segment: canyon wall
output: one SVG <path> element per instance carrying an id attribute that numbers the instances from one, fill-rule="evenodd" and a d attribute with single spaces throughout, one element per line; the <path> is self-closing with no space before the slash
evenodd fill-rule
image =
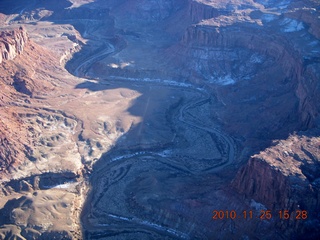
<path id="1" fill-rule="evenodd" d="M 24 131 L 21 131 L 21 127 L 18 125 L 21 123 L 14 112 L 7 107 L 2 109 L 0 115 L 2 119 L 0 122 L 0 172 L 5 171 L 15 162 L 19 159 L 23 158 L 24 153 L 21 146 L 23 146 L 22 140 L 25 140 L 25 136 Z M 23 52 L 25 46 L 29 40 L 27 32 L 22 28 L 13 30 L 9 30 L 0 32 L 0 69 L 3 74 L 0 83 L 1 88 L 0 99 L 0 107 L 4 107 L 9 99 L 13 94 L 13 90 L 15 85 L 14 80 L 10 81 L 6 76 L 11 69 L 8 66 L 4 68 L 4 63 L 14 59 Z M 15 133 L 13 129 L 19 129 L 20 134 Z M 14 144 L 12 140 L 14 138 L 17 140 Z"/>
<path id="2" fill-rule="evenodd" d="M 213 109 L 218 115 L 227 130 L 232 134 L 244 137 L 250 146 L 255 145 L 261 145 L 261 141 L 283 136 L 309 121 L 298 112 L 299 98 L 295 92 L 298 84 L 302 79 L 303 71 L 303 64 L 298 54 L 288 43 L 284 37 L 270 34 L 258 28 L 250 29 L 251 23 L 244 23 L 240 25 L 233 25 L 229 27 L 221 27 L 205 24 L 190 26 L 186 31 L 178 47 L 171 51 L 173 62 L 179 62 L 182 74 L 191 81 L 206 85 L 214 91 L 218 99 L 225 107 Z M 308 112 L 313 110 L 310 104 L 310 108 L 304 108 L 300 111 Z M 256 139 L 251 141 L 252 137 Z"/>
<path id="3" fill-rule="evenodd" d="M 35 158 L 34 154 L 38 153 L 34 150 L 40 146 L 34 140 L 39 138 L 39 133 L 43 133 L 47 131 L 31 125 L 41 126 L 45 128 L 43 124 L 39 124 L 41 118 L 45 122 L 49 121 L 54 122 L 58 121 L 63 122 L 63 116 L 56 119 L 47 116 L 53 113 L 45 109 L 43 102 L 37 107 L 35 102 L 39 102 L 42 96 L 52 92 L 58 87 L 65 74 L 64 70 L 59 65 L 58 57 L 52 52 L 38 45 L 33 41 L 29 40 L 27 31 L 21 27 L 15 30 L 8 29 L 1 34 L 2 38 L 0 38 L 2 62 L 0 65 L 0 71 L 1 75 L 0 82 L 0 170 L 0 182 L 12 178 L 17 171 L 21 171 L 22 166 L 32 165 Z M 32 171 L 25 171 L 26 176 L 32 174 Z"/>
<path id="4" fill-rule="evenodd" d="M 188 1 L 188 14 L 192 21 L 194 22 L 198 22 L 204 19 L 207 19 L 215 17 L 222 13 L 217 9 L 211 6 L 207 5 L 202 2 L 196 1 Z"/>
<path id="5" fill-rule="evenodd" d="M 303 33 L 315 45 L 318 39 L 314 10 L 312 16 L 304 10 L 303 14 L 299 13 L 311 28 L 304 30 L 283 30 L 283 22 L 289 19 L 279 18 L 279 23 L 273 22 L 268 29 L 268 22 L 260 22 L 248 16 L 215 16 L 200 23 L 188 27 L 178 47 L 172 50 L 178 57 L 171 57 L 187 70 L 183 73 L 192 81 L 209 86 L 213 83 L 218 85 L 212 88 L 224 107 L 214 109 L 222 120 L 226 128 L 232 135 L 245 137 L 244 146 L 252 146 L 259 141 L 261 150 L 261 140 L 265 138 L 274 139 L 285 139 L 277 142 L 269 142 L 264 146 L 270 146 L 257 154 L 253 155 L 245 165 L 241 168 L 230 186 L 246 198 L 261 203 L 267 208 L 277 214 L 279 210 L 287 210 L 291 213 L 305 209 L 308 213 L 308 221 L 290 221 L 279 218 L 275 220 L 275 225 L 293 239 L 302 239 L 307 235 L 312 239 L 317 239 L 320 234 L 315 226 L 319 226 L 320 222 L 317 214 L 320 208 L 319 161 L 319 102 L 320 98 L 318 50 L 303 49 L 307 39 L 303 43 L 299 38 Z M 208 6 L 197 10 L 193 20 L 199 19 Z M 225 75 L 226 80 L 222 81 L 220 76 Z M 289 17 L 296 17 L 292 13 Z M 237 64 L 243 67 L 236 68 Z"/>
<path id="6" fill-rule="evenodd" d="M 293 48 L 288 45 L 288 41 L 283 37 L 275 35 L 271 35 L 267 32 L 264 32 L 258 28 L 254 29 L 246 28 L 246 26 L 236 25 L 226 28 L 220 28 L 215 26 L 205 25 L 198 25 L 194 26 L 190 26 L 183 37 L 181 43 L 185 46 L 190 48 L 200 48 L 202 47 L 207 49 L 214 48 L 212 49 L 219 48 L 224 50 L 240 48 L 247 49 L 272 58 L 276 62 L 280 64 L 286 75 L 282 77 L 296 78 L 302 76 L 302 64 Z"/>
<path id="7" fill-rule="evenodd" d="M 23 157 L 23 153 L 19 148 L 21 144 L 19 141 L 18 147 L 17 145 L 12 143 L 11 141 L 12 139 L 11 134 L 13 134 L 12 130 L 8 129 L 8 128 L 9 127 L 2 122 L 0 124 L 0 172 L 3 174 L 3 172 L 7 170 L 12 164 L 22 157 Z M 2 174 L 1 178 L 3 178 Z"/>
<path id="8" fill-rule="evenodd" d="M 27 32 L 21 27 L 20 28 L 15 30 L 9 31 L 5 31 L 0 33 L 0 53 L 1 51 L 0 58 L 0 63 L 4 62 L 2 61 L 12 60 L 19 54 L 21 54 L 25 46 L 29 39 Z"/>
<path id="9" fill-rule="evenodd" d="M 267 162 L 260 158 L 256 157 L 252 157 L 244 168 L 241 169 L 238 173 L 235 180 L 233 182 L 233 186 L 241 193 L 247 198 L 252 198 L 257 201 L 262 202 L 270 209 L 274 209 L 276 205 L 284 208 L 288 207 L 290 187 L 287 178 L 283 174 L 279 173 L 278 169 L 270 167 Z"/>
<path id="10" fill-rule="evenodd" d="M 320 164 L 320 153 L 319 149 L 320 145 L 319 137 L 319 130 L 309 130 L 309 131 L 291 135 L 288 139 L 279 141 L 275 145 L 252 157 L 249 161 L 237 174 L 231 185 L 235 189 L 247 199 L 253 199 L 262 204 L 274 214 L 276 225 L 294 239 L 301 239 L 307 236 L 311 239 L 318 239 L 320 232 L 317 227 L 320 223 L 318 216 L 318 211 L 320 207 L 320 176 L 319 172 Z M 277 215 L 279 210 L 287 210 L 291 215 L 291 220 L 297 221 L 289 221 L 286 219 L 280 219 Z M 301 220 L 296 216 L 299 211 L 306 211 L 308 218 Z M 299 236 L 295 235 L 299 231 Z"/>
<path id="11" fill-rule="evenodd" d="M 175 65 L 185 77 L 192 81 L 209 86 L 213 83 L 220 85 L 217 97 L 225 103 L 229 102 L 229 109 L 237 102 L 241 102 L 222 119 L 231 132 L 242 131 L 238 134 L 249 138 L 270 135 L 270 139 L 284 137 L 287 133 L 298 129 L 305 130 L 316 126 L 318 121 L 319 97 L 319 60 L 316 54 L 316 50 L 304 49 L 305 41 L 310 41 L 310 45 L 315 44 L 317 35 L 313 27 L 317 21 L 314 12 L 310 7 L 312 14 L 307 15 L 308 10 L 303 10 L 303 16 L 310 16 L 305 24 L 311 24 L 311 28 L 294 29 L 285 28 L 286 21 L 291 25 L 300 20 L 301 13 L 285 15 L 280 17 L 273 17 L 270 21 L 263 12 L 250 9 L 255 6 L 245 5 L 246 1 L 241 1 L 241 10 L 233 9 L 233 4 L 225 4 L 214 1 L 207 2 L 199 1 L 189 1 L 188 14 L 195 22 L 201 20 L 201 22 L 188 26 L 179 44 L 168 49 L 168 53 Z M 243 126 L 250 119 L 259 119 L 258 132 L 250 126 L 235 127 L 233 118 L 240 120 L 244 117 L 243 111 L 250 112 L 244 121 Z M 298 34 L 305 34 L 305 40 L 299 40 Z M 277 103 L 277 107 L 268 109 L 267 105 Z M 251 92 L 248 85 L 255 85 Z M 239 111 L 244 105 L 248 105 L 244 109 Z M 253 99 L 256 99 L 256 104 L 252 104 Z M 238 116 L 233 114 L 239 110 Z"/>
<path id="12" fill-rule="evenodd" d="M 247 198 L 252 198 L 259 202 L 263 203 L 268 209 L 286 209 L 290 210 L 303 209 L 309 209 L 310 213 L 316 216 L 314 211 L 320 207 L 319 202 L 319 175 L 316 170 L 319 166 L 319 161 L 308 157 L 308 154 L 302 145 L 306 143 L 300 143 L 294 140 L 300 136 L 292 136 L 287 140 L 281 142 L 282 146 L 271 147 L 265 151 L 272 154 L 268 156 L 263 152 L 252 157 L 246 165 L 238 173 L 231 185 Z M 293 142 L 298 145 L 295 147 L 302 149 L 297 155 L 288 152 L 288 145 Z M 277 152 L 281 157 L 275 157 Z"/>
<path id="13" fill-rule="evenodd" d="M 294 239 L 296 233 L 303 234 L 308 233 L 319 234 L 320 182 L 319 168 L 320 146 L 317 129 L 320 99 L 319 88 L 319 58 L 315 49 L 309 50 L 319 39 L 319 26 L 315 11 L 311 14 L 304 9 L 286 15 L 282 15 L 283 7 L 273 6 L 268 10 L 261 6 L 259 11 L 255 3 L 269 1 L 232 0 L 225 2 L 216 0 L 108 1 L 97 1 L 84 7 L 70 8 L 70 2 L 62 0 L 59 4 L 45 1 L 36 2 L 38 8 L 17 16 L 16 21 L 36 21 L 32 27 L 54 42 L 58 36 L 81 46 L 82 50 L 68 64 L 73 65 L 68 69 L 74 73 L 77 69 L 85 75 L 98 76 L 99 71 L 104 71 L 100 78 L 107 82 L 106 76 L 122 74 L 127 77 L 187 79 L 212 93 L 212 122 L 232 137 L 238 148 L 235 159 L 220 175 L 226 179 L 238 170 L 233 182 L 225 188 L 244 202 L 255 201 L 276 214 L 280 210 L 287 210 L 294 214 L 297 210 L 308 210 L 308 221 L 287 221 L 275 216 L 268 224 L 278 226 L 274 233 L 281 229 L 288 238 Z M 107 149 L 109 142 L 102 143 L 110 134 L 107 116 L 101 115 L 101 122 L 96 121 L 107 103 L 102 98 L 111 94 L 101 94 L 95 90 L 78 88 L 80 79 L 74 79 L 61 69 L 53 53 L 27 43 L 28 35 L 23 28 L 17 30 L 2 32 L 0 40 L 0 71 L 2 75 L 0 81 L 0 169 L 3 173 L 0 180 L 9 180 L 17 169 L 28 176 L 17 175 L 21 181 L 11 181 L 2 189 L 5 196 L 23 191 L 30 193 L 34 191 L 47 191 L 47 186 L 59 186 L 78 178 L 83 166 L 89 165 L 91 159 Z M 11 219 L 11 214 L 17 210 L 9 204 L 23 206 L 25 198 L 10 201 L 2 213 L 8 221 L 1 220 L 0 225 L 21 224 Z M 302 19 L 305 29 L 294 28 L 296 32 L 281 32 L 289 18 Z M 194 186 L 195 191 L 203 188 L 210 193 L 214 181 L 206 179 L 203 185 Z M 190 208 L 211 202 L 213 198 L 208 198 L 207 203 L 200 199 L 199 203 L 190 197 Z M 79 33 L 67 34 L 68 25 L 59 26 L 59 21 L 73 26 Z M 41 25 L 41 20 L 52 21 L 59 31 L 46 24 Z M 69 210 L 61 216 L 74 217 Z M 60 81 L 73 82 L 68 88 Z M 249 157 L 241 153 L 242 149 L 253 156 Z M 71 197 L 65 202 L 72 204 L 75 200 Z M 49 81 L 57 88 L 62 87 L 56 93 Z M 30 183 L 40 178 L 40 185 Z M 46 2 L 50 5 L 44 10 L 42 4 Z M 255 223 L 245 225 L 258 229 Z M 115 47 L 115 51 L 107 51 L 109 46 Z M 94 85 L 91 79 L 84 86 Z M 58 196 L 54 188 L 51 196 Z M 37 202 L 49 198 L 45 195 Z M 67 170 L 70 176 L 61 175 Z M 57 172 L 52 176 L 46 171 Z M 49 211 L 44 208 L 43 217 Z M 40 95 L 33 94 L 40 89 Z M 192 216 L 188 210 L 185 216 Z M 40 229 L 43 234 L 48 229 Z M 240 164 L 245 165 L 238 171 Z M 279 138 L 284 140 L 272 141 Z"/>

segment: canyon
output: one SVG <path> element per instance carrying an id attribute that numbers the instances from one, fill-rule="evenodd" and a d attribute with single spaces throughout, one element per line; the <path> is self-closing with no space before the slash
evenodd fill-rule
<path id="1" fill-rule="evenodd" d="M 319 104 L 320 100 L 320 4 L 313 0 L 225 0 L 61 0 L 53 2 L 48 0 L 16 1 L 3 0 L 0 4 L 0 201 L 0 239 L 274 239 L 319 239 L 320 235 L 320 174 Z"/>

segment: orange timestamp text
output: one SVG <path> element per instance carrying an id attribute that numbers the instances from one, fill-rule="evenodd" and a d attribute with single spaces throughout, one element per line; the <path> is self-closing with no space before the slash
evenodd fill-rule
<path id="1" fill-rule="evenodd" d="M 212 219 L 214 220 L 233 219 L 231 220 L 238 219 L 251 219 L 270 220 L 274 218 L 277 218 L 283 220 L 305 220 L 308 218 L 308 214 L 307 210 L 297 210 L 293 211 L 285 210 L 280 210 L 276 212 L 272 212 L 271 210 L 262 210 L 258 211 L 248 210 L 239 211 L 231 210 L 213 210 L 212 213 Z"/>

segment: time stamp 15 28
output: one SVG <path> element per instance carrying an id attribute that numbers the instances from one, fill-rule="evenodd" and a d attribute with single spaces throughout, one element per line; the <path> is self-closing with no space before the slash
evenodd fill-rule
<path id="1" fill-rule="evenodd" d="M 270 210 L 261 210 L 257 211 L 249 210 L 250 211 L 245 210 L 241 211 L 229 210 L 213 210 L 212 213 L 212 218 L 213 220 L 236 219 L 251 219 L 270 220 L 275 218 L 283 220 L 306 220 L 308 217 L 308 212 L 305 210 L 296 210 L 292 211 L 286 210 L 281 210 L 274 212 Z"/>

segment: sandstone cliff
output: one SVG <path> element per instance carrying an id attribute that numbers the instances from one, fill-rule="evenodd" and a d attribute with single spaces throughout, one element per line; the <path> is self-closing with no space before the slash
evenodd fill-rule
<path id="1" fill-rule="evenodd" d="M 234 5 L 219 3 L 219 1 L 210 1 L 210 3 L 202 1 L 189 1 L 189 16 L 195 21 L 203 19 L 200 23 L 188 26 L 178 46 L 170 47 L 168 53 L 176 67 L 181 71 L 183 75 L 193 81 L 211 86 L 215 84 L 222 85 L 217 92 L 217 98 L 228 106 L 220 116 L 230 132 L 236 133 L 248 139 L 252 137 L 265 138 L 280 138 L 297 129 L 308 129 L 315 126 L 318 118 L 319 98 L 319 62 L 315 49 L 303 48 L 306 41 L 317 42 L 311 36 L 302 41 L 297 35 L 303 32 L 307 35 L 308 31 L 315 35 L 316 14 L 308 14 L 312 16 L 306 23 L 312 22 L 312 29 L 293 28 L 293 24 L 300 24 L 300 12 L 288 15 L 297 19 L 272 16 L 272 22 L 267 18 L 265 13 L 250 9 L 250 5 L 245 5 L 247 1 L 239 1 L 244 9 L 240 10 L 233 9 Z M 269 108 L 270 104 L 277 104 L 276 108 Z M 257 125 L 257 129 L 252 128 L 252 125 Z M 303 10 L 304 16 L 308 10 Z M 248 87 L 249 83 L 255 87 Z M 254 122 L 248 124 L 249 119 Z M 214 111 L 221 111 L 221 108 Z"/>
<path id="2" fill-rule="evenodd" d="M 173 189 L 182 189 L 174 200 L 159 201 L 151 208 L 164 209 L 170 205 L 169 211 L 164 211 L 164 225 L 178 226 L 184 215 L 190 224 L 196 217 L 192 210 L 210 221 L 210 226 L 197 222 L 200 232 L 210 232 L 209 238 L 238 239 L 294 239 L 308 233 L 310 238 L 319 239 L 319 170 L 319 131 L 310 128 L 317 127 L 320 97 L 319 90 L 319 16 L 310 0 L 295 1 L 213 0 L 149 0 L 72 1 L 75 7 L 70 7 L 70 1 L 62 0 L 57 2 L 37 1 L 27 6 L 21 4 L 19 17 L 11 16 L 8 21 L 25 22 L 32 30 L 43 45 L 55 50 L 60 48 L 57 39 L 61 37 L 61 46 L 68 39 L 77 45 L 81 33 L 84 39 L 81 50 L 70 63 L 70 72 L 80 72 L 79 76 L 86 76 L 87 81 L 81 84 L 76 80 L 68 87 L 72 79 L 59 65 L 53 54 L 32 43 L 24 45 L 27 38 L 22 29 L 4 34 L 5 41 L 1 42 L 0 87 L 0 171 L 20 180 L 8 181 L 2 189 L 2 196 L 30 195 L 17 199 L 5 199 L 6 204 L 0 214 L 5 218 L 0 220 L 1 232 L 15 232 L 7 226 L 17 226 L 22 236 L 27 236 L 27 226 L 36 231 L 28 237 L 35 238 L 48 231 L 43 225 L 60 222 L 62 229 L 72 230 L 70 224 L 74 221 L 71 208 L 64 206 L 77 206 L 70 193 L 66 200 L 50 187 L 71 183 L 80 175 L 74 173 L 84 165 L 83 172 L 90 172 L 92 163 L 114 143 L 108 138 L 118 131 L 132 133 L 132 128 L 118 127 L 118 122 L 127 123 L 121 115 L 113 132 L 111 113 L 107 107 L 112 97 L 120 95 L 134 104 L 139 102 L 130 99 L 136 92 L 127 93 L 122 88 L 120 94 L 109 91 L 108 79 L 109 75 L 143 78 L 148 76 L 195 82 L 212 94 L 209 105 L 203 111 L 208 112 L 208 126 L 215 125 L 235 140 L 234 158 L 219 174 L 207 172 L 208 178 L 204 178 L 197 172 L 198 181 L 191 177 L 189 183 L 175 174 L 174 180 L 162 188 L 160 177 L 148 181 L 149 174 L 128 187 L 141 186 L 146 179 L 146 187 L 152 182 L 157 190 L 153 196 L 165 195 L 162 190 L 168 186 L 168 192 L 172 194 L 172 183 L 178 183 Z M 211 210 L 220 206 L 224 211 L 227 207 L 248 211 L 262 206 L 273 211 L 287 210 L 293 213 L 298 210 L 307 210 L 309 218 L 305 221 L 294 221 L 282 220 L 276 214 L 271 221 L 249 221 L 211 222 Z M 144 199 L 150 199 L 138 188 L 130 193 L 134 208 L 138 215 L 145 210 Z M 92 189 L 107 189 L 101 184 L 112 182 L 98 177 Z M 220 176 L 226 183 L 226 195 L 215 189 L 222 188 L 219 183 L 215 185 Z M 97 206 L 102 197 L 98 194 L 98 202 L 87 200 L 88 206 Z M 115 147 L 127 146 L 128 135 Z M 246 164 L 228 185 L 241 163 Z M 72 174 L 65 180 L 60 173 L 67 170 Z M 53 198 L 52 208 L 41 204 Z M 71 28 L 79 30 L 80 34 L 66 33 Z M 198 155 L 197 146 L 190 144 L 190 148 Z M 48 208 L 53 218 L 61 211 L 56 220 L 48 216 Z M 105 212 L 108 200 L 103 200 L 106 204 L 100 204 Z M 120 172 L 122 178 L 116 182 L 127 181 Z M 294 135 L 294 131 L 308 130 Z M 89 227 L 84 220 L 83 229 Z M 62 88 L 54 92 L 54 86 Z M 118 207 L 121 198 L 116 197 Z M 271 142 L 278 138 L 286 140 Z M 189 229 L 189 224 L 180 224 Z M 160 127 L 162 135 L 164 123 Z M 180 141 L 180 136 L 172 138 Z M 155 194 L 160 189 L 162 194 Z M 80 191 L 69 187 L 75 192 Z"/>
<path id="3" fill-rule="evenodd" d="M 319 134 L 319 130 L 309 130 L 309 131 L 290 136 L 288 139 L 279 141 L 276 145 L 252 157 L 249 161 L 238 173 L 232 183 L 232 185 L 239 193 L 244 194 L 245 198 L 252 199 L 263 204 L 275 214 L 277 224 L 281 229 L 286 231 L 293 238 L 297 230 L 301 235 L 305 234 L 310 235 L 310 240 L 320 236 L 319 229 L 315 229 L 320 223 L 318 216 L 318 211 L 320 207 L 320 176 L 319 172 L 320 164 L 320 153 L 319 149 L 320 145 Z M 297 216 L 291 216 L 291 221 L 279 218 L 277 214 L 279 210 L 287 210 L 294 215 L 300 210 L 306 210 L 309 218 L 304 221 L 293 219 Z M 314 234 L 311 237 L 310 233 Z"/>
<path id="4" fill-rule="evenodd" d="M 316 228 L 320 224 L 317 214 L 320 208 L 319 181 L 319 133 L 317 129 L 319 122 L 319 100 L 320 96 L 318 48 L 303 48 L 307 41 L 314 42 L 314 47 L 318 37 L 317 18 L 314 9 L 310 8 L 288 14 L 292 19 L 281 17 L 270 23 L 264 19 L 264 14 L 260 12 L 257 17 L 244 11 L 229 13 L 209 17 L 200 23 L 188 27 L 178 47 L 169 49 L 177 56 L 172 56 L 173 62 L 178 62 L 186 77 L 193 81 L 212 87 L 222 106 L 213 109 L 225 125 L 225 129 L 234 135 L 242 137 L 244 146 L 254 147 L 255 144 L 269 146 L 272 139 L 285 139 L 251 157 L 248 162 L 237 174 L 231 185 L 248 200 L 253 199 L 277 214 L 279 210 L 288 210 L 291 214 L 298 210 L 307 210 L 310 218 L 306 221 L 292 221 L 276 219 L 275 224 L 290 238 L 301 238 L 308 232 L 310 239 L 317 239 L 319 232 Z M 192 17 L 194 21 L 209 7 L 197 2 L 197 9 Z M 306 29 L 296 27 L 301 20 L 306 24 L 310 24 L 310 28 Z M 309 130 L 298 134 L 287 135 L 300 130 Z M 305 34 L 309 39 L 301 40 L 301 34 Z M 262 139 L 269 139 L 269 142 L 262 143 Z M 285 28 L 285 23 L 291 27 Z"/>
<path id="5" fill-rule="evenodd" d="M 59 83 L 56 78 L 52 77 L 51 72 L 55 71 L 59 71 L 55 64 L 59 61 L 52 53 L 29 40 L 26 30 L 21 28 L 17 30 L 9 30 L 2 32 L 0 38 L 2 62 L 0 65 L 0 162 L 0 170 L 1 174 L 0 181 L 5 180 L 8 176 L 12 176 L 17 169 L 24 162 L 33 161 L 34 145 L 32 138 L 38 136 L 32 136 L 34 131 L 32 123 L 25 118 L 34 117 L 42 111 L 38 107 L 35 111 L 35 103 L 38 95 L 45 94 L 52 92 Z"/>
<path id="6" fill-rule="evenodd" d="M 4 62 L 2 61 L 13 60 L 17 55 L 21 54 L 26 44 L 29 40 L 29 38 L 27 33 L 21 26 L 19 29 L 11 31 L 5 31 L 0 33 L 0 53 L 1 51 L 0 58 L 0 63 Z"/>
<path id="7" fill-rule="evenodd" d="M 12 73 L 9 66 L 4 66 L 5 62 L 12 60 L 22 53 L 25 46 L 28 41 L 28 33 L 22 28 L 20 28 L 12 31 L 8 30 L 0 33 L 0 59 L 1 79 L 0 83 L 1 89 L 0 98 L 0 105 L 1 109 L 0 118 L 1 118 L 0 125 L 0 171 L 7 171 L 14 162 L 23 158 L 23 140 L 25 140 L 25 134 L 20 125 L 21 123 L 12 109 L 8 108 L 8 102 L 12 97 L 15 91 L 14 89 L 14 79 L 9 80 L 8 74 Z M 21 82 L 20 86 L 25 86 L 25 82 Z"/>

